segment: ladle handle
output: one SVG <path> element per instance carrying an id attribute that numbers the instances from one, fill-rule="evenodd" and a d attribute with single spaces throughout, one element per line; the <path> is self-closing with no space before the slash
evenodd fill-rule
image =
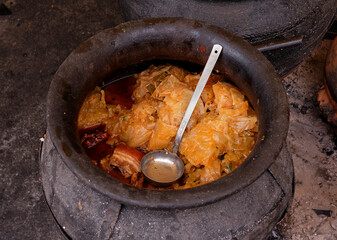
<path id="1" fill-rule="evenodd" d="M 209 77 L 212 72 L 215 65 L 221 52 L 222 48 L 222 46 L 218 44 L 215 44 L 212 49 L 211 53 L 209 57 L 202 73 L 191 99 L 187 108 L 184 116 L 180 124 L 175 140 L 173 149 L 173 153 L 177 153 L 179 149 L 180 142 L 182 138 L 184 132 L 192 114 L 198 101 L 203 90 L 207 82 Z"/>

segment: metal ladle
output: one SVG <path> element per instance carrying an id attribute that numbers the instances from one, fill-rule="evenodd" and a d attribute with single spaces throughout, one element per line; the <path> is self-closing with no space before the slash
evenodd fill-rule
<path id="1" fill-rule="evenodd" d="M 157 150 L 150 152 L 143 157 L 141 161 L 141 169 L 146 178 L 158 185 L 169 185 L 178 180 L 183 175 L 184 171 L 184 164 L 177 154 L 182 137 L 191 116 L 203 90 L 222 50 L 222 46 L 218 44 L 215 44 L 212 49 L 211 53 L 208 59 L 201 76 L 196 87 L 181 123 L 177 132 L 172 153 L 167 150 Z"/>

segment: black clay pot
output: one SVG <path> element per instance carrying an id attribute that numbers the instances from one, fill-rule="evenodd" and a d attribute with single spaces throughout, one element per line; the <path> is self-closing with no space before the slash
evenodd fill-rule
<path id="1" fill-rule="evenodd" d="M 94 189 L 107 196 L 123 203 L 145 207 L 164 208 L 178 208 L 193 207 L 217 201 L 239 191 L 256 180 L 277 158 L 285 140 L 287 133 L 289 120 L 288 106 L 286 94 L 280 79 L 270 62 L 258 51 L 246 41 L 220 28 L 201 22 L 177 18 L 165 18 L 161 19 L 150 19 L 124 23 L 114 28 L 105 30 L 94 36 L 74 50 L 57 71 L 52 81 L 48 95 L 47 110 L 48 133 L 56 149 L 69 169 L 81 180 Z M 166 191 L 160 191 L 141 189 L 126 185 L 107 175 L 93 164 L 84 151 L 80 143 L 77 132 L 76 121 L 81 104 L 89 91 L 99 84 L 109 76 L 119 77 L 133 73 L 138 66 L 155 60 L 174 61 L 180 61 L 191 64 L 204 65 L 214 43 L 222 44 L 223 50 L 217 63 L 216 68 L 223 72 L 227 72 L 230 78 L 247 96 L 258 115 L 259 125 L 259 132 L 257 142 L 251 153 L 243 164 L 231 173 L 213 182 L 197 187 L 184 190 Z"/>
<path id="2" fill-rule="evenodd" d="M 274 42 L 281 39 L 287 39 L 298 36 L 303 38 L 302 43 L 295 46 L 264 52 L 265 56 L 271 61 L 278 73 L 282 76 L 286 75 L 304 60 L 314 49 L 319 44 L 334 18 L 336 11 L 337 1 L 333 0 L 298 0 L 294 1 L 280 0 L 193 0 L 120 0 L 119 3 L 125 21 L 137 20 L 145 18 L 168 17 L 183 17 L 207 22 L 223 28 L 247 40 L 253 44 L 257 44 Z"/>

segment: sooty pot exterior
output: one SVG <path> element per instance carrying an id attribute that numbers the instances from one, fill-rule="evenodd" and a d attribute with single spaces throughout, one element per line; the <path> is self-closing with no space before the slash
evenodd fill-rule
<path id="1" fill-rule="evenodd" d="M 47 110 L 47 120 L 48 132 L 55 147 L 66 165 L 76 176 L 90 187 L 109 197 L 126 204 L 154 208 L 181 208 L 194 207 L 217 201 L 239 191 L 253 182 L 273 163 L 279 154 L 287 135 L 289 120 L 288 104 L 286 94 L 279 77 L 270 63 L 262 54 L 246 41 L 220 28 L 202 22 L 178 18 L 160 18 L 128 22 L 113 28 L 102 31 L 85 42 L 72 52 L 59 68 L 52 81 L 48 95 Z M 257 141 L 251 153 L 243 164 L 229 174 L 213 182 L 190 189 L 170 191 L 157 191 L 145 189 L 140 189 L 126 185 L 107 175 L 93 164 L 86 154 L 81 146 L 77 132 L 76 122 L 80 107 L 86 95 L 91 90 L 108 76 L 124 76 L 132 73 L 138 64 L 154 61 L 160 59 L 169 61 L 181 61 L 204 66 L 214 43 L 222 44 L 223 50 L 215 68 L 228 74 L 233 83 L 237 85 L 247 96 L 258 115 L 259 125 L 259 132 Z"/>

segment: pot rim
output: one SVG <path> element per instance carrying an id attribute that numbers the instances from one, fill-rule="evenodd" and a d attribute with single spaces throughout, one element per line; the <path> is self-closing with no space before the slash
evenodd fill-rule
<path id="1" fill-rule="evenodd" d="M 55 147 L 60 154 L 63 161 L 74 174 L 86 184 L 101 193 L 113 199 L 125 204 L 151 208 L 182 208 L 195 207 L 220 200 L 239 191 L 253 182 L 276 160 L 286 138 L 289 124 L 289 111 L 287 97 L 282 82 L 270 62 L 257 49 L 241 38 L 220 28 L 203 22 L 180 18 L 158 18 L 127 22 L 101 32 L 95 35 L 75 49 L 61 65 L 53 77 L 48 94 L 47 103 L 47 130 Z M 259 131 L 256 143 L 251 153 L 239 167 L 229 174 L 215 181 L 196 187 L 182 190 L 164 191 L 141 189 L 127 185 L 106 174 L 92 163 L 80 143 L 76 128 L 76 124 L 79 108 L 84 99 L 85 95 L 107 76 L 124 66 L 157 59 L 180 60 L 204 65 L 214 43 L 220 43 L 223 47 L 223 51 L 219 58 L 216 67 L 222 71 L 228 71 L 232 81 L 246 94 L 258 114 L 259 120 Z"/>

